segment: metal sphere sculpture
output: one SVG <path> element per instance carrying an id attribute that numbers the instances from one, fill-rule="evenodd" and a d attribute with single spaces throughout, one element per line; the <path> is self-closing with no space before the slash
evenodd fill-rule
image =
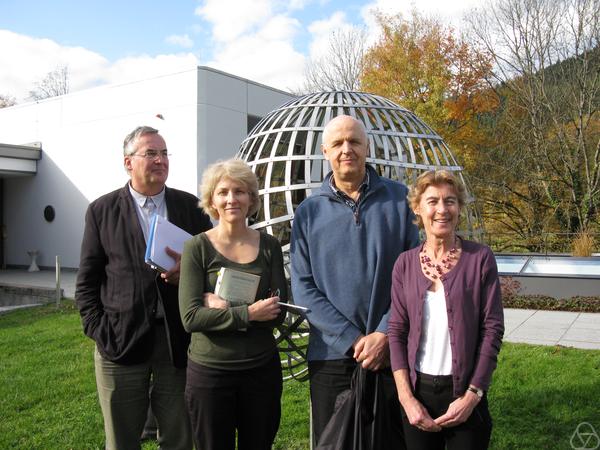
<path id="1" fill-rule="evenodd" d="M 369 153 L 367 160 L 381 175 L 410 185 L 422 171 L 441 168 L 456 172 L 463 181 L 462 171 L 448 147 L 440 136 L 411 112 L 380 96 L 358 92 L 334 91 L 307 95 L 290 101 L 267 115 L 259 122 L 242 143 L 237 157 L 246 161 L 256 174 L 259 180 L 260 210 L 251 220 L 254 229 L 262 229 L 278 238 L 284 251 L 288 251 L 292 219 L 296 208 L 302 200 L 311 195 L 313 189 L 318 189 L 330 169 L 321 151 L 321 139 L 324 126 L 333 118 L 342 114 L 353 116 L 365 124 L 369 141 Z M 470 194 L 462 229 L 464 234 L 476 238 L 482 230 Z"/>
<path id="2" fill-rule="evenodd" d="M 413 113 L 383 97 L 361 92 L 333 91 L 306 95 L 292 100 L 265 116 L 254 128 L 242 143 L 237 157 L 246 161 L 258 177 L 259 183 L 260 208 L 256 215 L 250 218 L 251 227 L 261 229 L 278 238 L 282 246 L 287 273 L 289 277 L 289 246 L 292 221 L 296 207 L 315 190 L 319 188 L 330 169 L 321 151 L 322 133 L 325 126 L 332 118 L 343 114 L 352 116 L 363 122 L 366 128 L 369 142 L 369 152 L 366 163 L 373 165 L 378 174 L 411 185 L 422 171 L 442 168 L 456 173 L 463 182 L 462 169 L 441 137 Z M 471 196 L 467 194 L 467 203 L 464 214 L 461 234 L 478 240 L 482 230 Z M 293 375 L 295 371 L 288 366 Z"/>

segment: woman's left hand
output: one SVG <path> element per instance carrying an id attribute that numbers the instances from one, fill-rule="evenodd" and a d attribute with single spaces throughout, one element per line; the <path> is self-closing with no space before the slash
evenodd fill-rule
<path id="1" fill-rule="evenodd" d="M 278 302 L 281 299 L 277 296 L 273 296 L 266 299 L 258 300 L 252 304 L 248 308 L 248 317 L 250 321 L 268 321 L 273 320 L 279 315 L 281 311 Z"/>
<path id="2" fill-rule="evenodd" d="M 466 421 L 470 416 L 480 400 L 476 395 L 467 392 L 462 396 L 453 401 L 448 407 L 446 413 L 434 420 L 439 426 L 446 428 L 456 426 Z"/>

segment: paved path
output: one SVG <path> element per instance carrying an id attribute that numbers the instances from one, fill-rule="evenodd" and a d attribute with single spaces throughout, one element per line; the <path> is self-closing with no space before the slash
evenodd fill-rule
<path id="1" fill-rule="evenodd" d="M 29 272 L 25 270 L 8 269 L 10 270 L 0 270 L 0 283 L 7 285 L 14 285 L 40 287 L 56 288 L 56 276 L 54 271 L 47 270 L 43 270 L 36 272 Z M 74 299 L 75 290 L 76 272 L 73 270 L 63 270 L 61 273 L 61 287 L 64 291 L 64 297 Z M 35 304 L 31 305 L 7 306 L 0 306 L 0 314 L 7 311 L 15 309 L 32 307 L 38 305 Z"/>
<path id="2" fill-rule="evenodd" d="M 586 313 L 551 311 L 543 311 L 516 309 L 505 309 L 505 341 L 543 345 L 560 345 L 588 349 L 600 349 L 600 313 Z M 28 272 L 24 270 L 5 270 L 0 272 L 0 283 L 46 287 L 55 287 L 55 275 L 53 271 Z M 61 276 L 61 285 L 67 298 L 74 298 L 76 271 L 62 271 Z"/>
<path id="3" fill-rule="evenodd" d="M 515 309 L 505 309 L 505 331 L 504 340 L 508 342 L 517 342 L 544 345 L 560 345 L 588 349 L 600 349 L 600 313 L 588 313 Z"/>

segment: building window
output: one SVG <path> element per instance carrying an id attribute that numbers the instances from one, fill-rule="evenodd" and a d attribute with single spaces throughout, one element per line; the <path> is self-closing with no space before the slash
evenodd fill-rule
<path id="1" fill-rule="evenodd" d="M 247 133 L 251 133 L 250 132 L 262 119 L 262 117 L 257 116 L 248 114 L 247 117 Z"/>

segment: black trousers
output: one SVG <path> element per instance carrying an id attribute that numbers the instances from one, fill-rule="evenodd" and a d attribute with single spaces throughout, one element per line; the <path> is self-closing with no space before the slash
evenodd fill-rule
<path id="1" fill-rule="evenodd" d="M 313 438 L 313 445 L 317 444 L 322 433 L 334 412 L 338 395 L 344 391 L 350 388 L 352 376 L 357 363 L 354 359 L 343 359 L 344 360 L 309 361 L 308 366 L 310 386 Z M 392 434 L 387 440 L 390 444 L 385 448 L 394 449 L 405 449 L 401 421 L 401 408 L 398 399 L 395 384 L 391 370 L 388 368 L 383 370 L 384 378 L 384 392 L 392 420 L 393 427 Z"/>
<path id="2" fill-rule="evenodd" d="M 276 353 L 273 359 L 263 366 L 251 369 L 237 371 L 214 369 L 188 361 L 187 378 L 185 397 L 192 428 L 193 437 L 196 450 L 234 450 L 236 446 L 235 440 L 237 431 L 237 450 L 267 450 L 271 448 L 279 427 L 281 412 L 282 378 L 280 362 Z"/>
<path id="3" fill-rule="evenodd" d="M 488 407 L 487 396 L 485 395 L 473 411 L 467 421 L 455 427 L 444 428 L 439 432 L 427 432 L 410 425 L 403 410 L 402 417 L 406 442 L 408 450 L 483 450 L 488 448 L 492 427 L 492 421 Z M 453 393 L 452 376 L 435 376 L 418 373 L 415 396 L 426 408 L 433 419 L 445 414 L 450 403 L 455 400 Z"/>

